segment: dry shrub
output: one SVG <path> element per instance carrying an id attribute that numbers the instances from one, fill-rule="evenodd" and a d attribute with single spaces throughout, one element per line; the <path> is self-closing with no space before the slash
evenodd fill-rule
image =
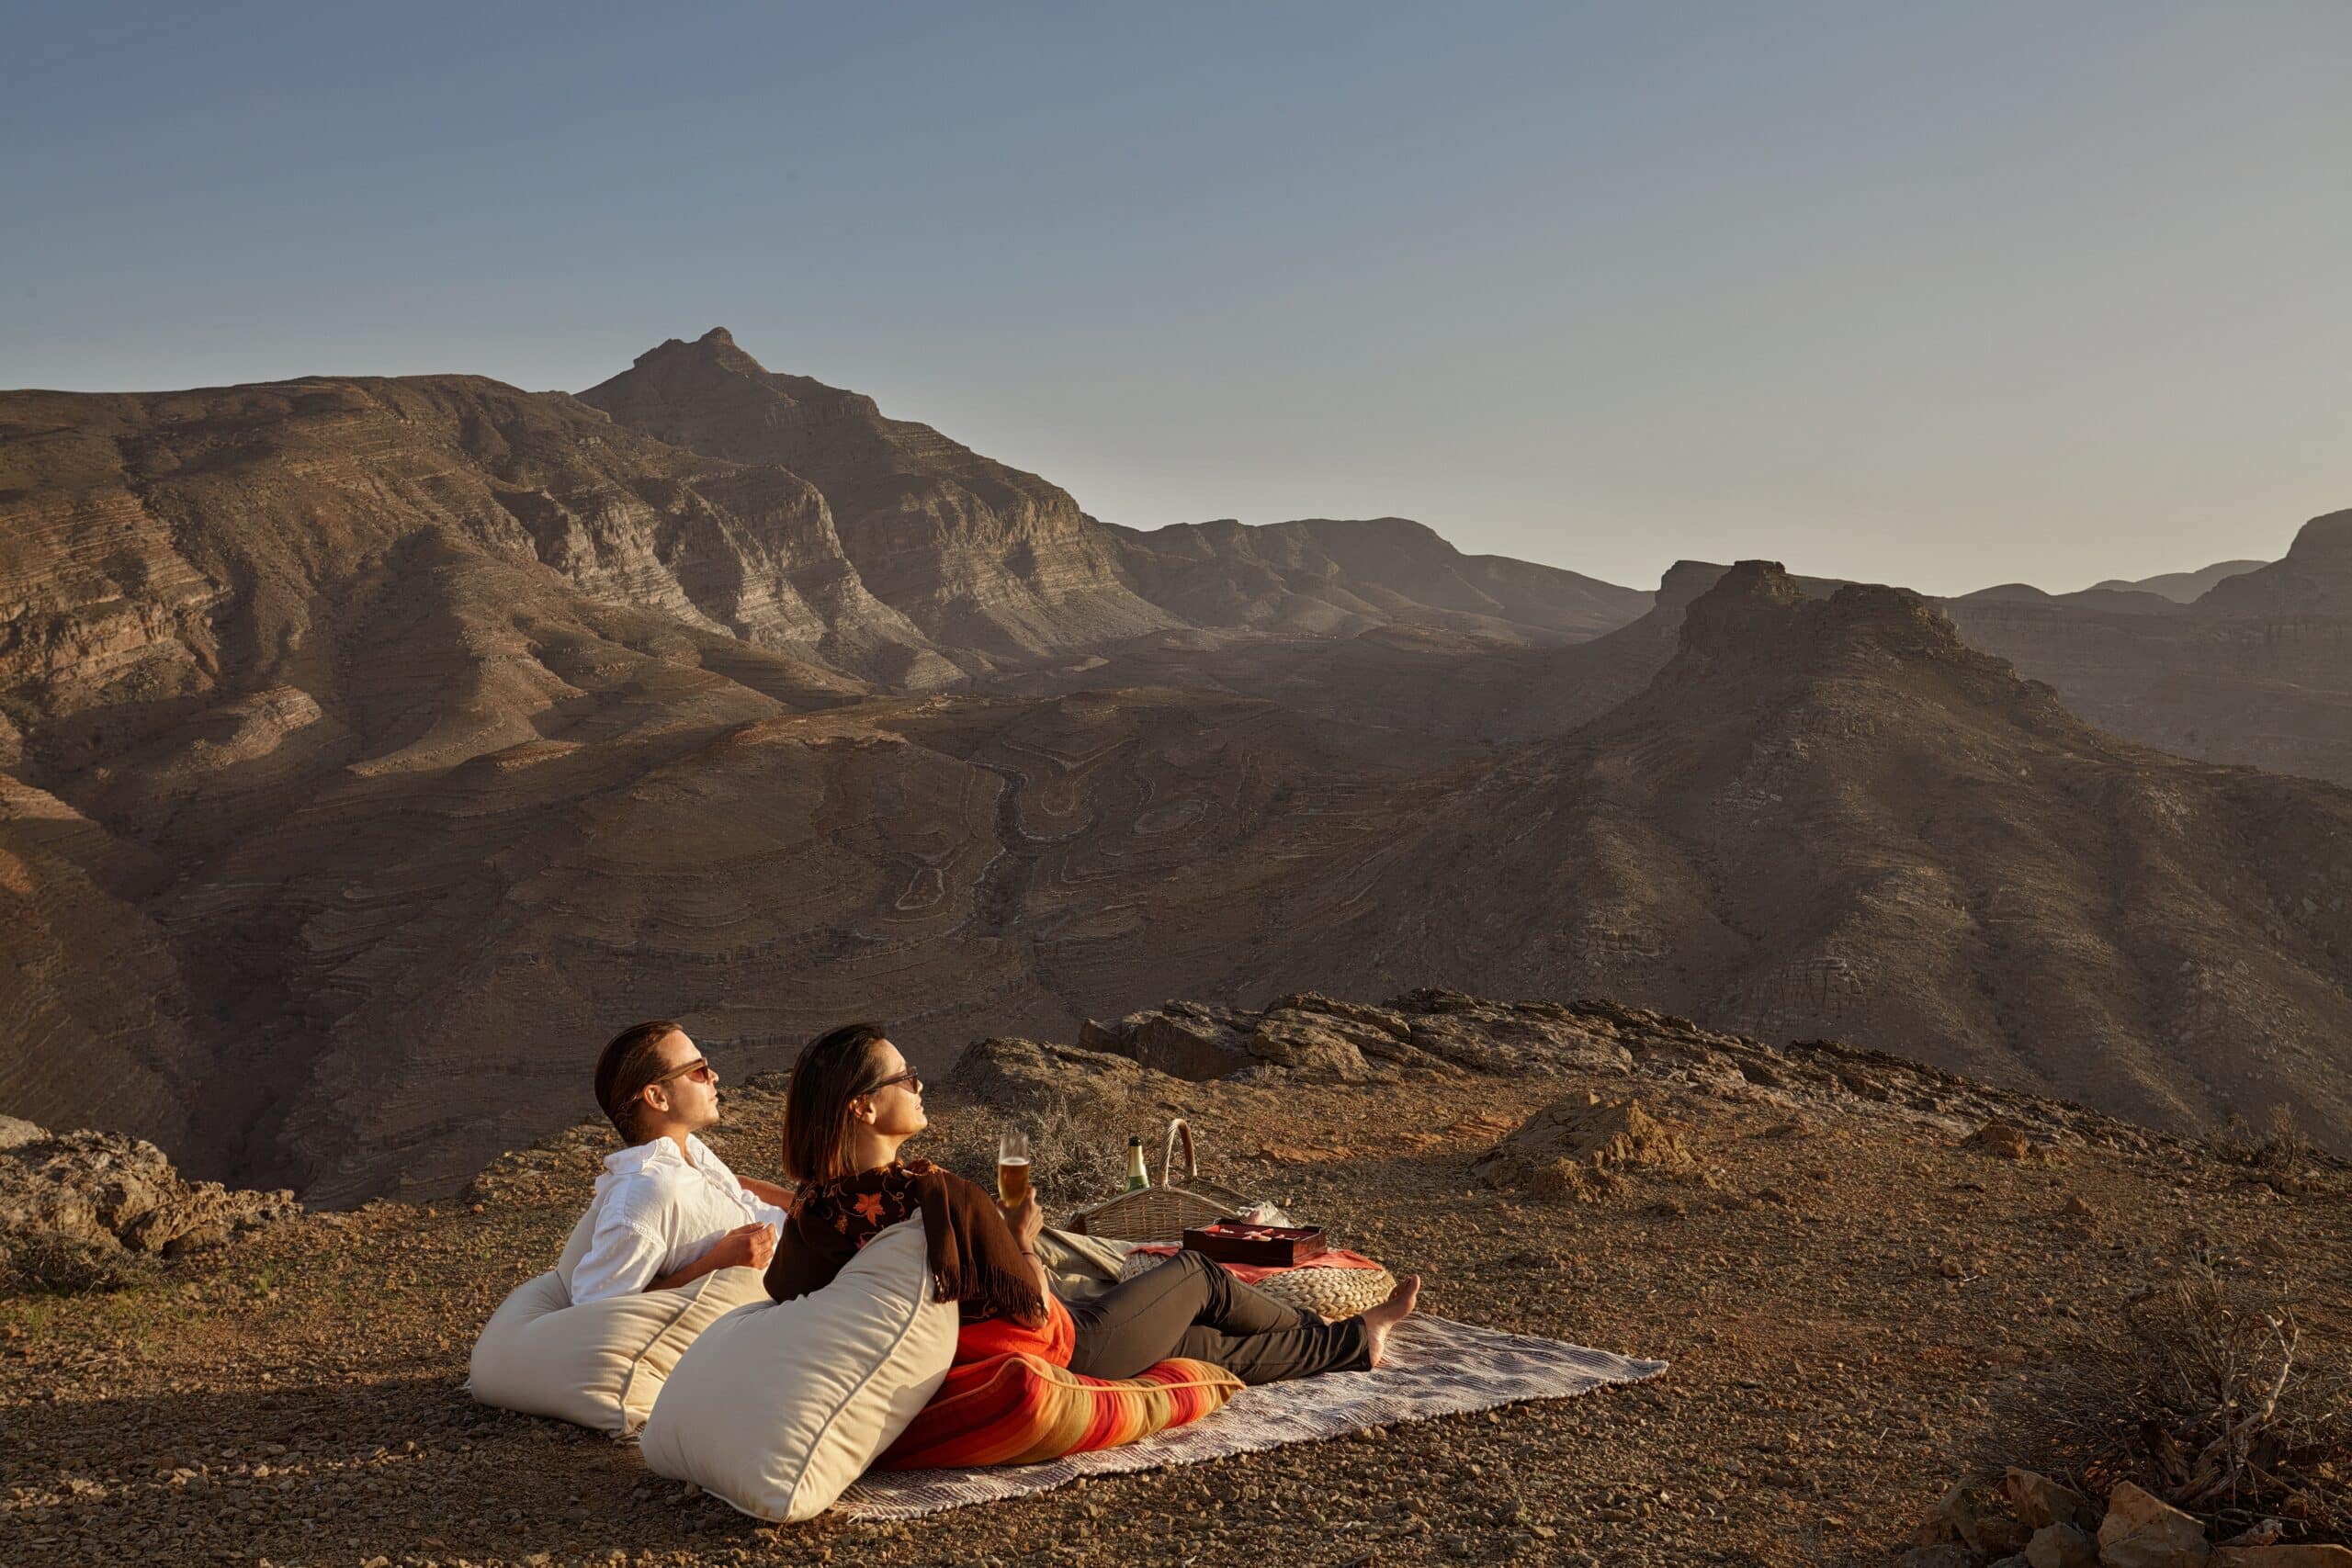
<path id="1" fill-rule="evenodd" d="M 151 1281 L 160 1269 L 153 1257 L 130 1251 L 116 1245 L 34 1233 L 0 1244 L 0 1296 L 40 1293 L 62 1294 L 110 1293 Z"/>
<path id="2" fill-rule="evenodd" d="M 2225 1163 L 2267 1173 L 2290 1173 L 2300 1170 L 2313 1159 L 2314 1141 L 2300 1125 L 2293 1106 L 2281 1101 L 2274 1105 L 2259 1133 L 2241 1114 L 2233 1113 L 2224 1126 L 2207 1134 L 2205 1141 L 2215 1156 Z"/>
<path id="3" fill-rule="evenodd" d="M 1057 1204 L 1073 1208 L 1090 1204 L 1118 1192 L 1125 1181 L 1127 1129 L 1124 1096 L 1114 1104 L 1100 1092 L 1081 1101 L 1064 1092 L 1046 1097 L 1033 1114 L 1023 1119 L 1031 1141 L 1033 1180 L 1041 1184 L 1041 1191 L 1055 1194 Z"/>
<path id="4" fill-rule="evenodd" d="M 2168 1281 L 2091 1324 L 2046 1376 L 2022 1390 L 2010 1421 L 1996 1422 L 1984 1459 L 2065 1477 L 2092 1497 L 2104 1497 L 2118 1482 L 2130 1481 L 2210 1524 L 2223 1538 L 2264 1517 L 2278 1517 L 2322 1538 L 2352 1532 L 2352 1357 L 2340 1338 L 2317 1333 L 2296 1312 L 2290 1294 L 2230 1278 L 2202 1253 Z"/>
<path id="5" fill-rule="evenodd" d="M 1102 1089 L 1091 1089 L 1079 1094 L 1054 1089 L 1010 1111 L 963 1115 L 939 1162 L 978 1184 L 994 1187 L 999 1134 L 1008 1128 L 1026 1131 L 1030 1140 L 1032 1180 L 1049 1216 L 1063 1216 L 1117 1193 L 1124 1185 L 1130 1116 L 1125 1094 Z"/>

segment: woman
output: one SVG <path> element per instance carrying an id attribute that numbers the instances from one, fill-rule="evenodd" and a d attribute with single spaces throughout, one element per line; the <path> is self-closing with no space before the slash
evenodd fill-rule
<path id="1" fill-rule="evenodd" d="M 1250 1385 L 1382 1364 L 1387 1334 L 1412 1310 L 1420 1280 L 1409 1276 L 1383 1304 L 1355 1317 L 1329 1324 L 1250 1287 L 1200 1255 L 1186 1252 L 1091 1301 L 1067 1306 L 1052 1294 L 1035 1247 L 1043 1222 L 1035 1191 L 1008 1214 L 984 1189 L 922 1160 L 901 1161 L 899 1147 L 926 1126 L 920 1079 L 876 1023 L 834 1029 L 806 1046 L 793 1069 L 785 1114 L 784 1168 L 797 1186 L 786 1226 L 764 1278 L 771 1297 L 786 1301 L 823 1287 L 865 1243 L 885 1227 L 920 1212 L 937 1300 L 958 1302 L 964 1321 L 956 1358 L 960 1363 L 1015 1350 L 1030 1351 L 1081 1375 L 1110 1379 L 1134 1377 L 1162 1359 L 1182 1356 L 1224 1366 Z"/>

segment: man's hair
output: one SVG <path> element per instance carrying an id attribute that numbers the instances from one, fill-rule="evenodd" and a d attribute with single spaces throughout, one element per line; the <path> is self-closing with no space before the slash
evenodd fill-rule
<path id="1" fill-rule="evenodd" d="M 850 1168 L 850 1102 L 872 1090 L 882 1075 L 874 1064 L 874 1047 L 888 1037 L 879 1022 L 865 1021 L 842 1026 L 812 1039 L 802 1050 L 793 1066 L 785 1106 L 782 1164 L 786 1176 L 797 1183 L 821 1186 L 838 1182 L 856 1173 Z"/>
<path id="2" fill-rule="evenodd" d="M 625 1142 L 633 1145 L 640 1141 L 638 1130 L 644 1106 L 639 1094 L 665 1070 L 659 1043 L 673 1032 L 684 1032 L 678 1022 L 665 1019 L 635 1023 L 616 1035 L 605 1047 L 597 1063 L 594 1078 L 596 1100 Z"/>

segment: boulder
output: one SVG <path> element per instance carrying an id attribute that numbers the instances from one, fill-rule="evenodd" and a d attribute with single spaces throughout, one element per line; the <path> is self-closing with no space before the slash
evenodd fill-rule
<path id="1" fill-rule="evenodd" d="M 2010 1467 L 2006 1472 L 2003 1485 L 2012 1513 L 2020 1521 L 2034 1529 L 2058 1523 L 2075 1526 L 2085 1529 L 2095 1528 L 2099 1517 L 2098 1508 L 2081 1493 L 2031 1471 Z"/>
<path id="2" fill-rule="evenodd" d="M 2132 1483 L 2120 1483 L 2110 1494 L 2108 1512 L 2098 1532 L 2100 1562 L 2104 1568 L 2206 1568 L 2212 1553 L 2202 1526 L 2196 1518 L 2174 1507 Z"/>
<path id="3" fill-rule="evenodd" d="M 1263 1034 L 1269 1026 L 1309 1029 L 1346 1043 L 1368 1064 L 1374 1078 L 1391 1078 L 1404 1072 L 1443 1077 L 1461 1077 L 1468 1068 L 1423 1048 L 1416 1023 L 1396 1010 L 1336 999 L 1308 991 L 1280 998 L 1261 1018 L 1257 1033 Z"/>
<path id="4" fill-rule="evenodd" d="M 1375 1076 L 1358 1042 L 1343 1028 L 1333 1027 L 1329 1020 L 1317 1014 L 1295 1010 L 1269 1010 L 1247 1043 L 1253 1056 L 1264 1064 L 1290 1070 L 1300 1077 L 1345 1083 L 1366 1083 Z"/>
<path id="5" fill-rule="evenodd" d="M 2024 1555 L 2030 1568 L 2094 1568 L 2098 1562 L 2098 1546 L 2092 1536 L 2072 1523 L 2050 1523 L 2036 1529 L 2027 1543 Z"/>
<path id="6" fill-rule="evenodd" d="M 2050 1145 L 2033 1143 L 2022 1129 L 2007 1122 L 1996 1120 L 1984 1124 L 1963 1140 L 1963 1146 L 1981 1150 L 1997 1157 L 2030 1165 L 2048 1165 L 2057 1163 L 2057 1151 Z"/>
<path id="7" fill-rule="evenodd" d="M 1152 1070 L 1195 1082 L 1220 1078 L 1258 1064 L 1250 1046 L 1254 1017 L 1232 1010 L 1175 1000 L 1160 1008 L 1140 1010 L 1108 1025 L 1089 1019 L 1080 1029 L 1078 1044 L 1085 1052 L 1124 1056 Z"/>
<path id="8" fill-rule="evenodd" d="M 1415 1062 L 1452 1071 L 1510 1077 L 1556 1077 L 1573 1074 L 1622 1074 L 1631 1070 L 1634 1058 L 1619 1036 L 1630 1013 L 1606 1004 L 1499 1003 L 1440 989 L 1422 989 L 1394 998 L 1378 1012 L 1407 1023 Z"/>
<path id="9" fill-rule="evenodd" d="M 183 1181 L 165 1155 L 153 1144 L 116 1134 L 85 1130 L 48 1134 L 0 1146 L 0 1291 L 111 1289 L 138 1277 L 140 1260 L 219 1245 L 236 1235 L 293 1217 L 301 1211 L 290 1191 L 229 1190 L 218 1183 Z M 11 1135 L 28 1124 L 12 1119 Z"/>
<path id="10" fill-rule="evenodd" d="M 1080 1047 L 1122 1055 L 1173 1077 L 1200 1081 L 1247 1072 L 1276 1071 L 1311 1079 L 1349 1083 L 1394 1081 L 1407 1069 L 1458 1077 L 1462 1068 L 1417 1046 L 1413 1024 L 1394 1010 L 1340 1000 L 1309 992 L 1283 997 L 1258 1014 L 1181 1001 L 1133 1013 L 1111 1025 L 1090 1020 L 1080 1032 Z"/>
<path id="11" fill-rule="evenodd" d="M 2218 1548 L 2209 1561 L 2209 1568 L 2352 1568 L 2352 1548 L 2335 1544 L 2301 1543 L 2245 1546 L 2224 1546 Z"/>
<path id="12" fill-rule="evenodd" d="M 1901 1568 L 1975 1568 L 1979 1558 L 1968 1549 L 1954 1542 L 1912 1548 L 1901 1554 L 1897 1561 Z"/>
<path id="13" fill-rule="evenodd" d="M 1589 1091 L 1556 1101 L 1539 1111 L 1476 1163 L 1472 1169 L 1489 1187 L 1519 1189 L 1537 1197 L 1590 1201 L 1614 1192 L 1629 1171 L 1688 1174 L 1699 1167 L 1681 1135 L 1650 1115 L 1639 1100 L 1606 1102 Z"/>
<path id="14" fill-rule="evenodd" d="M 993 1037 L 968 1044 L 944 1079 L 944 1086 L 977 1102 L 1010 1109 L 1033 1109 L 1050 1099 L 1063 1096 L 1075 1102 L 1123 1101 L 1164 1077 L 1124 1055 L 1012 1037 Z"/>
<path id="15" fill-rule="evenodd" d="M 1938 1503 L 1938 1517 L 1949 1526 L 1972 1551 L 1990 1556 L 2017 1553 L 2027 1545 L 2031 1531 L 2013 1515 L 2006 1490 L 1999 1479 L 1985 1472 L 1972 1472 L 1954 1483 Z"/>

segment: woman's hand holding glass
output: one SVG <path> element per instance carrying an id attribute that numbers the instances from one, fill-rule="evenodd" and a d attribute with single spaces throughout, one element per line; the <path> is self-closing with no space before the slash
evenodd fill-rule
<path id="1" fill-rule="evenodd" d="M 1018 1245 L 1024 1253 L 1033 1253 L 1043 1226 L 1042 1210 L 1033 1190 L 1024 1196 L 1022 1201 L 1007 1211 L 1007 1222 Z"/>

